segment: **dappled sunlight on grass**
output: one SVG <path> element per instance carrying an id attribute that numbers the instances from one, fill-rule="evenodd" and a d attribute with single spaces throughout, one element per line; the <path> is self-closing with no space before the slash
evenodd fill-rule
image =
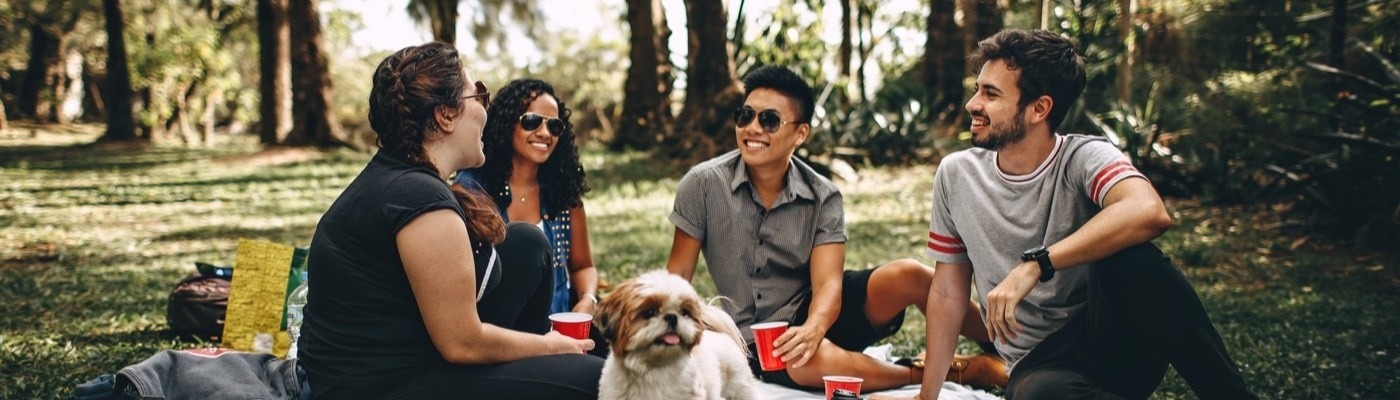
<path id="1" fill-rule="evenodd" d="M 164 349 L 206 346 L 197 342 L 176 342 L 166 337 L 165 306 L 168 290 L 199 261 L 231 265 L 238 237 L 306 246 L 321 214 L 371 158 L 369 153 L 283 149 L 261 152 L 249 139 L 214 148 L 87 146 L 100 132 L 82 126 L 31 138 L 23 127 L 0 137 L 0 273 L 0 399 L 61 397 L 79 383 L 138 361 Z M 1400 362 L 1400 344 L 1391 338 L 1394 326 L 1400 326 L 1400 268 L 1396 256 L 1358 251 L 1314 234 L 1278 228 L 1279 213 L 1268 206 L 1208 207 L 1189 200 L 1168 202 L 1177 226 L 1157 241 L 1190 278 L 1249 381 L 1267 398 L 1334 398 L 1345 392 L 1361 398 L 1393 398 L 1399 389 L 1393 381 Z M 595 261 L 604 280 L 615 285 L 642 272 L 664 268 L 675 228 L 668 222 L 676 185 L 686 169 L 641 152 L 611 153 L 587 146 L 581 156 L 592 190 L 585 197 Z M 856 182 L 836 181 L 844 194 L 847 216 L 847 269 L 872 268 L 902 257 L 924 262 L 933 171 L 932 166 L 862 169 Z M 901 331 L 889 339 L 896 356 L 911 356 L 923 348 L 924 316 L 911 308 Z M 1154 399 L 1193 398 L 1183 381 L 1171 372 Z M 712 295 L 715 289 L 702 259 L 693 282 L 701 294 Z M 974 344 L 962 340 L 959 352 L 978 352 Z"/>

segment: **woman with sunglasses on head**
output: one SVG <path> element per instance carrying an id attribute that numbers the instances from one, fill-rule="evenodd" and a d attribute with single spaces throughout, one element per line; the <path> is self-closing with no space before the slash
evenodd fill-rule
<path id="1" fill-rule="evenodd" d="M 320 219 L 311 243 L 308 270 L 314 271 L 299 346 L 300 363 L 314 399 L 487 398 L 596 399 L 602 361 L 581 353 L 594 347 L 593 341 L 572 339 L 549 329 L 548 314 L 551 260 L 546 257 L 547 240 L 533 227 L 521 224 L 504 225 L 488 195 L 449 185 L 449 176 L 458 169 L 480 166 L 484 161 L 482 132 L 487 121 L 488 91 L 483 83 L 472 79 L 455 48 L 440 42 L 405 48 L 384 59 L 374 71 L 368 118 L 381 148 Z"/>
<path id="2" fill-rule="evenodd" d="M 580 163 L 572 125 L 569 121 L 570 111 L 549 83 L 536 79 L 517 79 L 500 89 L 493 100 L 483 138 L 487 154 L 491 155 L 481 168 L 459 172 L 457 181 L 467 187 L 478 185 L 494 196 L 500 212 L 509 221 L 530 223 L 540 227 L 550 242 L 554 266 L 552 312 L 574 312 L 592 313 L 597 301 L 598 275 L 591 255 L 582 196 L 589 189 Z"/>

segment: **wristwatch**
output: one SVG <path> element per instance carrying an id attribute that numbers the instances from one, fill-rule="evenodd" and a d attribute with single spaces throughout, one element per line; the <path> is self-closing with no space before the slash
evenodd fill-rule
<path id="1" fill-rule="evenodd" d="M 1054 277 L 1055 270 L 1050 260 L 1048 250 L 1044 245 L 1039 247 L 1025 251 L 1021 256 L 1021 261 L 1036 261 L 1040 268 L 1041 273 L 1039 281 L 1044 282 L 1048 281 Z"/>

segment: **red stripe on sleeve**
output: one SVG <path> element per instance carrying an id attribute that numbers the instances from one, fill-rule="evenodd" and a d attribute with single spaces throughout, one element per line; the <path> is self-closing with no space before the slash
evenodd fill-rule
<path id="1" fill-rule="evenodd" d="M 1116 177 L 1126 170 L 1136 171 L 1134 167 L 1126 161 L 1117 161 L 1106 166 L 1099 171 L 1092 180 L 1090 191 L 1091 196 L 1097 202 L 1099 192 L 1110 182 Z"/>
<path id="2" fill-rule="evenodd" d="M 965 246 L 960 238 L 940 235 L 931 231 L 929 233 L 928 248 L 939 252 L 951 254 L 963 254 L 967 252 Z"/>

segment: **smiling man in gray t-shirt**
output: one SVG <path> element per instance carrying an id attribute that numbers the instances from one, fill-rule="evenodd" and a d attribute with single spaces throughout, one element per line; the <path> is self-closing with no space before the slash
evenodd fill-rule
<path id="1" fill-rule="evenodd" d="M 1071 41 L 1048 31 L 1006 30 L 980 42 L 972 58 L 982 64 L 974 96 L 965 105 L 971 117 L 972 148 L 946 156 L 936 170 L 927 254 L 937 262 L 927 315 L 928 367 L 920 399 L 936 399 L 940 390 L 935 381 L 949 364 L 957 332 L 935 321 L 962 318 L 965 310 L 948 302 L 968 298 L 972 280 L 978 289 L 988 327 L 1000 353 L 1013 365 L 1005 395 L 1011 399 L 1089 399 L 1146 398 L 1156 389 L 1170 363 L 1201 398 L 1213 399 L 1254 399 L 1189 282 L 1149 241 L 1166 231 L 1172 223 L 1165 206 L 1149 181 L 1114 147 L 1102 139 L 1053 133 L 1085 87 L 1084 64 Z"/>

